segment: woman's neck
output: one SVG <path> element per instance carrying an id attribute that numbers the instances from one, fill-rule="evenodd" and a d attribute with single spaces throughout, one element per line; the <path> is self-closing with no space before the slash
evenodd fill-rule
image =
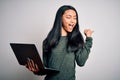
<path id="1" fill-rule="evenodd" d="M 63 27 L 61 29 L 61 36 L 67 36 L 67 32 L 65 31 Z"/>

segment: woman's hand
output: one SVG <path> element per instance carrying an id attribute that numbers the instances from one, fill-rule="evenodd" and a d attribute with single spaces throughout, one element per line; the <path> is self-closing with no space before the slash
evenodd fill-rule
<path id="1" fill-rule="evenodd" d="M 26 68 L 27 68 L 31 71 L 35 73 L 39 71 L 38 65 L 36 64 L 35 64 L 33 60 L 28 58 L 27 65 L 26 63 Z"/>
<path id="2" fill-rule="evenodd" d="M 90 29 L 86 29 L 85 28 L 84 33 L 86 36 L 87 37 L 91 37 L 93 32 L 95 32 Z"/>

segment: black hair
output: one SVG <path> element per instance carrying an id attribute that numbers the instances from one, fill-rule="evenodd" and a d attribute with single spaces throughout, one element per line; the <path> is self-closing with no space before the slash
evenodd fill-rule
<path id="1" fill-rule="evenodd" d="M 60 7 L 57 12 L 56 15 L 55 20 L 53 26 L 53 27 L 50 32 L 49 32 L 47 37 L 46 38 L 43 42 L 43 53 L 46 52 L 44 53 L 49 52 L 58 44 L 58 43 L 61 36 L 61 32 L 62 22 L 62 17 L 65 11 L 71 9 L 75 11 L 76 13 L 77 18 L 77 22 L 72 32 L 69 32 L 67 35 L 68 40 L 67 47 L 67 51 L 73 51 L 73 52 L 78 50 L 78 48 L 83 47 L 84 43 L 84 40 L 82 35 L 80 31 L 79 30 L 78 18 L 78 14 L 75 8 L 69 5 L 65 5 L 61 7 Z"/>

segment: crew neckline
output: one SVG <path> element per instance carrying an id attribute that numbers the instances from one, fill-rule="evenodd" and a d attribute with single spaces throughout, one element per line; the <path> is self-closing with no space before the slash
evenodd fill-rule
<path id="1" fill-rule="evenodd" d="M 68 37 L 66 36 L 60 36 L 63 37 Z"/>

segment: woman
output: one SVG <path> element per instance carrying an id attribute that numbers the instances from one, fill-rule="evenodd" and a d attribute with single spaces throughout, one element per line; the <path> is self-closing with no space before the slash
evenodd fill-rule
<path id="1" fill-rule="evenodd" d="M 76 63 L 80 66 L 84 66 L 85 63 L 88 57 L 90 52 L 90 48 L 92 47 L 92 38 L 91 36 L 93 32 L 89 29 L 85 29 L 84 32 L 84 33 L 86 37 L 86 41 L 85 43 L 82 35 L 80 31 L 79 32 L 78 16 L 77 12 L 74 7 L 67 5 L 63 5 L 65 6 L 60 7 L 57 12 L 56 15 L 55 21 L 53 27 L 46 38 L 43 42 L 43 60 L 44 64 L 46 67 L 56 69 L 60 71 L 59 73 L 51 74 L 46 75 L 45 80 L 75 80 L 75 67 Z M 36 64 L 31 60 L 29 60 L 27 64 L 27 68 L 36 74 L 40 75 L 39 74 L 39 70 Z"/>

